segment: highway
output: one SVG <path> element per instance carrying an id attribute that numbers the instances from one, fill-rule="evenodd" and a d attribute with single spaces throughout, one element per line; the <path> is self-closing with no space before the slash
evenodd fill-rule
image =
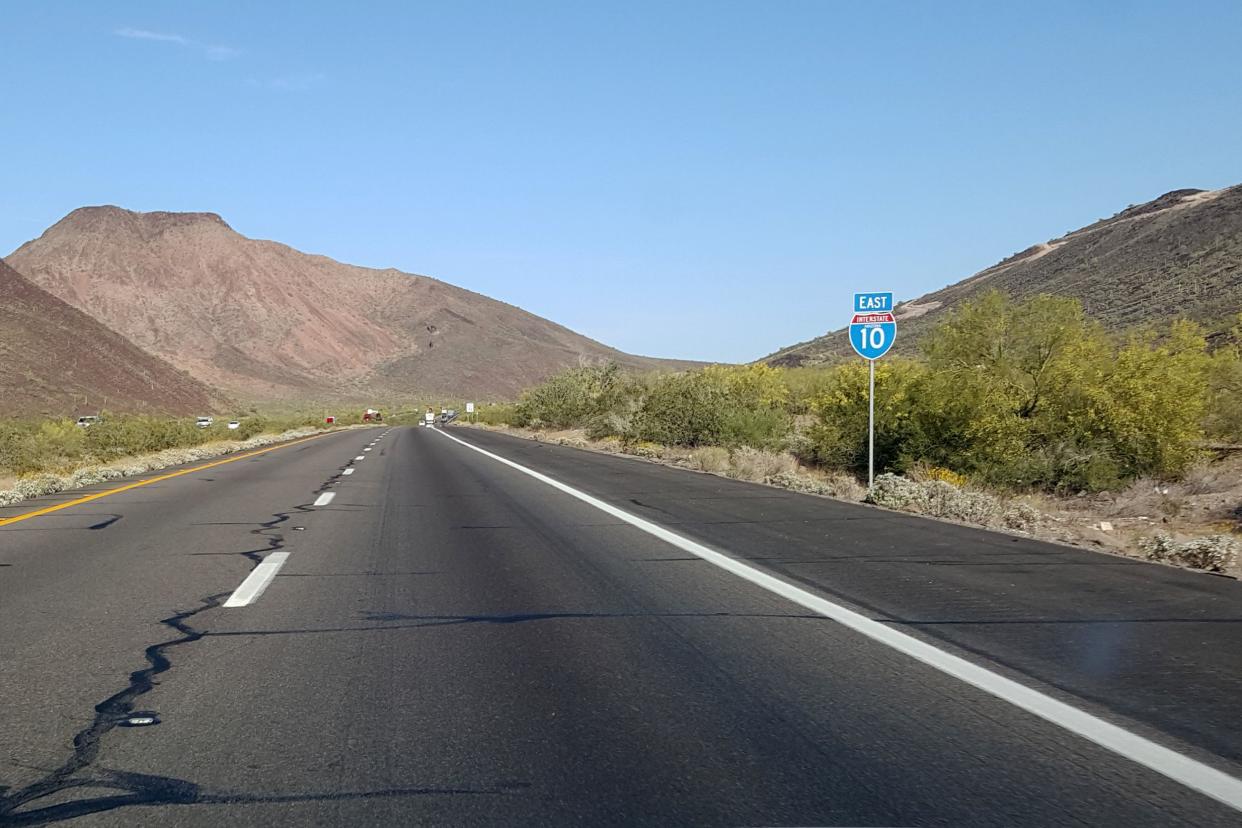
<path id="1" fill-rule="evenodd" d="M 460 427 L 344 430 L 211 466 L 77 503 L 129 480 L 0 508 L 0 825 L 981 825 L 1235 826 L 1242 823 L 1242 592 L 1239 582 L 616 457 Z"/>

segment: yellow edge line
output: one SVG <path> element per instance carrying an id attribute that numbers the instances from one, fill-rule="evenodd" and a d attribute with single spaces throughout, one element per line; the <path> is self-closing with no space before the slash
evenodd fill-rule
<path id="1" fill-rule="evenodd" d="M 47 514 L 115 494 L 158 482 L 263 454 L 283 448 L 323 437 L 336 432 L 326 432 L 319 434 L 287 442 L 194 467 L 185 469 L 84 496 L 74 500 L 6 518 L 0 519 L 0 527 L 31 518 Z"/>

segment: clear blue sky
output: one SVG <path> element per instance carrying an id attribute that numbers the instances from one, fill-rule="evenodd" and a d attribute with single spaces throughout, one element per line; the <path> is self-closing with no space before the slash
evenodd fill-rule
<path id="1" fill-rule="evenodd" d="M 1216 188 L 1242 182 L 1242 2 L 891 3 L 817 2 L 528 2 L 342 3 L 88 2 L 5 3 L 0 68 L 0 252 L 7 253 L 78 205 L 110 203 L 138 210 L 211 210 L 247 236 L 274 239 L 348 262 L 424 273 L 511 302 L 632 353 L 732 361 L 749 360 L 843 324 L 853 289 L 886 288 L 907 299 L 957 280 L 1009 254 L 1176 187 Z"/>

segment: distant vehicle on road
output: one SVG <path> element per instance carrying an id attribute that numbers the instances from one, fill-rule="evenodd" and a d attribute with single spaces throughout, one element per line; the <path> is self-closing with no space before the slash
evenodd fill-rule
<path id="1" fill-rule="evenodd" d="M 383 420 L 382 413 L 378 410 L 369 408 L 364 412 L 363 419 L 364 422 L 382 422 Z"/>
<path id="2" fill-rule="evenodd" d="M 240 428 L 240 422 L 237 420 L 232 420 L 227 423 L 227 428 L 230 430 L 234 430 Z"/>
<path id="3" fill-rule="evenodd" d="M 209 416 L 199 416 L 196 420 L 196 426 L 199 428 L 207 428 L 214 424 L 214 418 Z"/>
<path id="4" fill-rule="evenodd" d="M 86 416 L 81 416 L 77 419 L 76 424 L 79 427 L 86 428 L 100 422 L 100 417 L 93 415 L 88 415 Z"/>
<path id="5" fill-rule="evenodd" d="M 435 419 L 435 414 L 429 407 L 424 416 L 424 427 L 433 427 Z"/>

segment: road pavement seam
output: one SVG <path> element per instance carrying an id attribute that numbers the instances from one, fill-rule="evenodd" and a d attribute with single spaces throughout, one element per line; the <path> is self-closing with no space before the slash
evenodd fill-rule
<path id="1" fill-rule="evenodd" d="M 433 429 L 442 436 L 531 477 L 766 590 L 835 621 L 875 641 L 885 645 L 1194 790 L 1242 812 L 1242 780 L 1036 690 L 902 632 L 702 544 L 614 506 L 551 477 L 437 429 Z"/>

